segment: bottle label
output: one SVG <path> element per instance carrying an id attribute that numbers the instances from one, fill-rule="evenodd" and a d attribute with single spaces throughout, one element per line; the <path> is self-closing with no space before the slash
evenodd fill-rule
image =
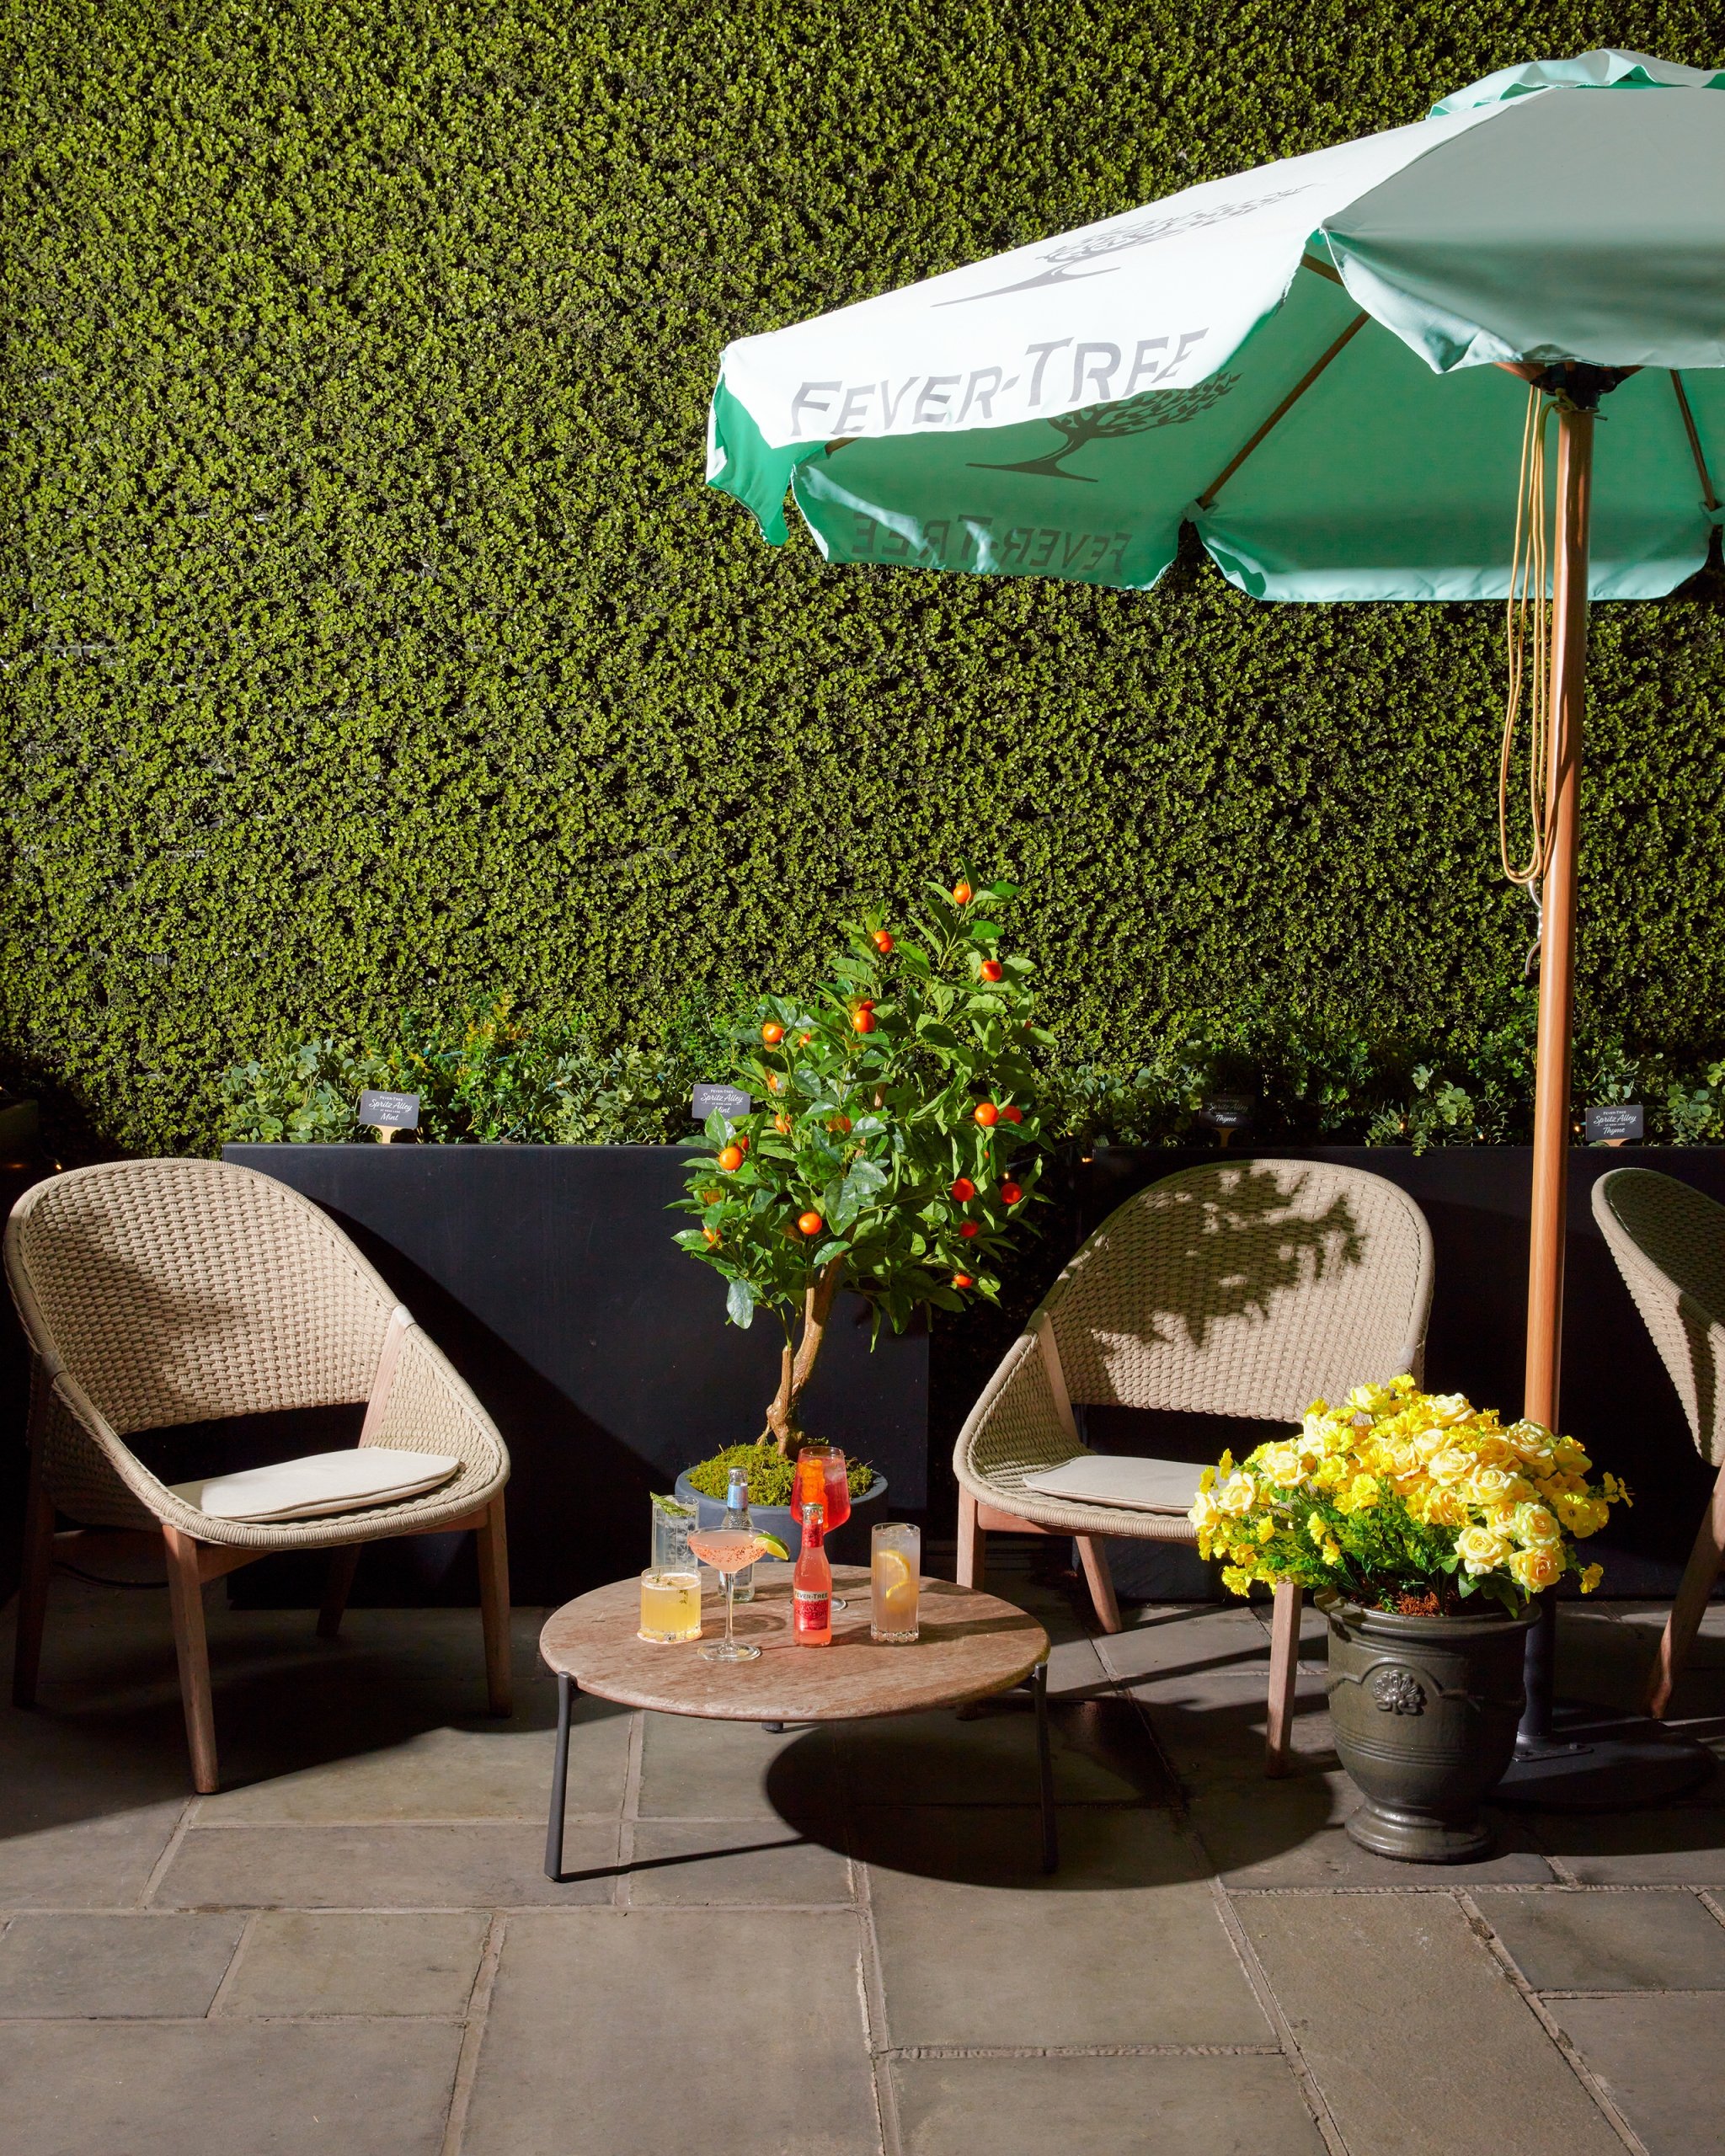
<path id="1" fill-rule="evenodd" d="M 797 1631 L 825 1631 L 830 1627 L 830 1594 L 829 1590 L 793 1588 L 794 1627 Z"/>

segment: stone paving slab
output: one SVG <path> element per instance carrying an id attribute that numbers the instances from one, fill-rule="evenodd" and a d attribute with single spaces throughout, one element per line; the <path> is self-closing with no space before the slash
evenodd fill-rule
<path id="1" fill-rule="evenodd" d="M 130 1908 L 137 1904 L 184 1812 L 184 1798 L 29 1833 L 14 1833 L 0 1840 L 0 1909 Z"/>
<path id="2" fill-rule="evenodd" d="M 200 2017 L 207 2011 L 238 1945 L 243 1919 L 227 1914 L 88 1916 L 62 1914 L 15 1916 L 0 1935 L 0 2018 Z"/>
<path id="3" fill-rule="evenodd" d="M 6 2156 L 441 2156 L 449 2098 L 462 2036 L 457 2025 L 432 2022 L 339 2024 L 196 2021 L 170 2023 L 29 2021 L 0 2024 L 0 2085 L 6 2094 Z"/>
<path id="4" fill-rule="evenodd" d="M 1235 1907 L 1351 2156 L 1621 2156 L 1622 2144 L 1454 1901 L 1440 1894 L 1391 1892 L 1354 1895 L 1268 1894 L 1240 1897 Z"/>
<path id="5" fill-rule="evenodd" d="M 948 1808 L 875 1815 L 895 1863 L 870 1865 L 869 1885 L 892 2045 L 1004 2047 L 1166 2044 L 1263 2045 L 1270 2032 L 1186 1839 L 1163 1811 L 1076 1807 L 1061 1817 L 1061 1870 L 1050 1880 L 1039 1872 L 1033 1812 Z"/>
<path id="6" fill-rule="evenodd" d="M 989 1701 L 969 1718 L 948 1710 L 841 1726 L 838 1734 L 840 1769 L 847 1799 L 853 1803 L 1037 1803 L 1039 1790 L 1034 1706 L 1028 1694 Z M 1128 1700 L 1109 1698 L 1050 1705 L 1050 1744 L 1057 1801 L 1062 1803 L 1165 1801 L 1169 1788 L 1145 1724 Z"/>
<path id="7" fill-rule="evenodd" d="M 1674 1890 L 1556 1891 L 1538 1894 L 1481 1893 L 1477 1906 L 1532 1988 L 1543 1991 L 1725 1990 L 1725 1926 L 1692 1894 Z"/>
<path id="8" fill-rule="evenodd" d="M 268 1910 L 254 1917 L 218 2010 L 224 2016 L 462 2017 L 468 2004 L 491 1919 L 485 1913 L 333 1913 Z"/>
<path id="9" fill-rule="evenodd" d="M 794 2150 L 801 2156 L 879 2156 L 875 2100 L 863 2041 L 858 1971 L 861 1932 L 852 1913 L 634 1910 L 532 1913 L 509 1918 L 468 2115 L 462 2156 L 633 2156 L 689 2149 L 720 2156 Z"/>
<path id="10" fill-rule="evenodd" d="M 633 1907 L 712 1904 L 798 1905 L 827 1904 L 850 1906 L 852 1899 L 849 1866 L 842 1852 L 801 1838 L 793 1829 L 777 1822 L 644 1822 L 634 1830 L 634 1865 L 629 1876 L 628 1897 Z"/>
<path id="11" fill-rule="evenodd" d="M 1044 2156 L 1055 2150 L 1175 2156 L 1323 2156 L 1324 2144 L 1288 2064 L 1280 2056 L 1229 2056 L 895 2059 L 892 2071 L 905 2156 Z"/>
<path id="12" fill-rule="evenodd" d="M 637 1809 L 643 1818 L 772 1819 L 794 1792 L 799 1808 L 835 1811 L 839 1801 L 834 1728 L 794 1726 L 777 1735 L 756 1724 L 706 1721 L 686 1716 L 652 1713 L 643 1716 L 642 1764 Z"/>
<path id="13" fill-rule="evenodd" d="M 366 1827 L 291 1826 L 191 1828 L 184 1836 L 157 1890 L 155 1905 L 164 1908 L 491 1908 L 611 1900 L 615 1886 L 609 1877 L 558 1885 L 545 1878 L 543 1828 L 477 1823 L 463 1827 L 385 1825 Z M 616 1826 L 570 1825 L 565 1839 L 564 1869 L 577 1872 L 617 1865 L 619 1839 Z"/>
<path id="14" fill-rule="evenodd" d="M 1475 1863 L 1423 1867 L 1396 1862 L 1359 1847 L 1346 1833 L 1344 1822 L 1359 1806 L 1359 1795 L 1344 1773 L 1307 1773 L 1269 1781 L 1260 1772 L 1257 1780 L 1215 1783 L 1192 1798 L 1190 1821 L 1224 1882 L 1232 1890 L 1326 1886 L 1447 1891 L 1469 1883 L 1546 1885 L 1556 1877 L 1550 1865 L 1533 1844 L 1533 1830 L 1525 1815 L 1486 1812 L 1497 1836 L 1497 1854 Z"/>
<path id="15" fill-rule="evenodd" d="M 1655 1998 L 1645 1994 L 1554 2002 L 1551 2009 L 1592 2071 L 1598 2074 L 1651 2156 L 1725 2156 L 1725 2071 L 1720 2065 L 1721 2000 L 1715 1993 Z"/>
<path id="16" fill-rule="evenodd" d="M 308 1822 L 329 1820 L 544 1819 L 549 1784 L 552 1738 L 547 1732 L 504 1726 L 490 1729 L 443 1727 L 420 1732 L 398 1744 L 378 1747 L 224 1791 L 199 1802 L 200 1823 L 275 1821 Z M 572 1728 L 569 1789 L 569 1813 L 617 1814 L 622 1806 L 629 1740 L 629 1715 L 601 1703 L 585 1701 Z"/>
<path id="17" fill-rule="evenodd" d="M 1542 1815 L 1540 1822 L 1541 1839 L 1578 1881 L 1585 1884 L 1725 1886 L 1725 1806 L 1701 1802 L 1614 1815 Z"/>

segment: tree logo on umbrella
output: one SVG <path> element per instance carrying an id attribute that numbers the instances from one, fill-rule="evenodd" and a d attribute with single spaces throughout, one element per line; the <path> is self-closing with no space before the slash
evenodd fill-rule
<path id="1" fill-rule="evenodd" d="M 1065 460 L 1092 440 L 1118 439 L 1192 420 L 1230 392 L 1240 377 L 1223 374 L 1189 387 L 1168 391 L 1148 391 L 1119 402 L 1091 406 L 1052 417 L 1048 423 L 1065 438 L 1060 446 L 1037 458 L 1008 464 L 973 463 L 970 468 L 1013 472 L 1087 483 L 1097 483 L 1091 476 L 1063 469 Z"/>

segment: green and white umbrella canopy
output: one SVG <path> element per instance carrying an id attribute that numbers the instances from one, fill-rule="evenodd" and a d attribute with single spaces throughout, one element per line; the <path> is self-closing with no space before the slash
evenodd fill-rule
<path id="1" fill-rule="evenodd" d="M 1260 598 L 1305 600 L 1499 598 L 1508 593 L 1526 387 L 1498 363 L 1576 360 L 1636 372 L 1606 398 L 1594 464 L 1589 592 L 1597 598 L 1650 598 L 1669 591 L 1705 563 L 1725 445 L 1725 75 L 1612 51 L 1509 69 L 1445 99 L 1423 121 L 1198 187 L 1073 232 L 726 348 L 710 420 L 708 481 L 749 505 L 769 540 L 782 542 L 788 485 L 827 558 L 1147 588 L 1167 569 L 1188 519 L 1231 581 Z"/>

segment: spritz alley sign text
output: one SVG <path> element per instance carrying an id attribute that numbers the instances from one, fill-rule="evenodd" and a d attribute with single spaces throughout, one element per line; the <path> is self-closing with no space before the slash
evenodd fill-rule
<path id="1" fill-rule="evenodd" d="M 1585 1135 L 1589 1144 L 1619 1144 L 1642 1140 L 1644 1135 L 1644 1110 L 1641 1105 L 1615 1103 L 1588 1107 L 1585 1116 Z"/>
<path id="2" fill-rule="evenodd" d="M 418 1094 L 369 1090 L 360 1092 L 357 1122 L 362 1126 L 389 1130 L 416 1129 L 419 1121 L 420 1097 Z"/>
<path id="3" fill-rule="evenodd" d="M 692 1107 L 694 1119 L 703 1125 L 709 1116 L 717 1113 L 729 1119 L 734 1120 L 748 1115 L 752 1110 L 752 1097 L 744 1090 L 725 1084 L 697 1084 L 693 1089 Z"/>

